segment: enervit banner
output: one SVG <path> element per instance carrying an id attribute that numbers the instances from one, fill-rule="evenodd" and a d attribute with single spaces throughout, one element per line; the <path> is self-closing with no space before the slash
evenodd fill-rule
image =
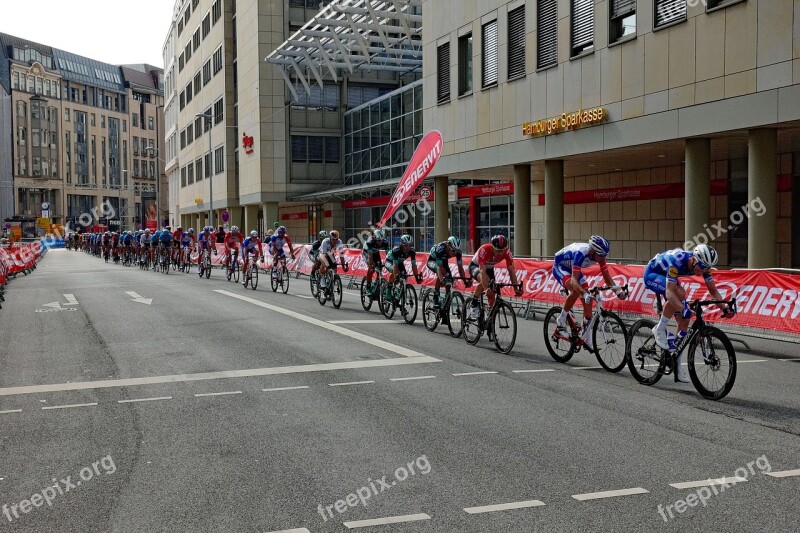
<path id="1" fill-rule="evenodd" d="M 376 227 L 382 227 L 407 198 L 428 175 L 442 154 L 443 140 L 441 132 L 434 130 L 425 135 L 417 147 L 383 215 Z"/>

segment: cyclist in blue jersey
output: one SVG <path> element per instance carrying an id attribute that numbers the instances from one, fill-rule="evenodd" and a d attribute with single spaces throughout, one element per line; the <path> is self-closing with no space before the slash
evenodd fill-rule
<path id="1" fill-rule="evenodd" d="M 656 343 L 661 349 L 672 350 L 676 347 L 671 344 L 667 332 L 667 324 L 674 315 L 677 321 L 676 342 L 686 335 L 691 312 L 686 301 L 686 292 L 678 281 L 679 277 L 696 275 L 703 277 L 709 293 L 714 299 L 723 300 L 715 284 L 710 271 L 718 262 L 718 254 L 712 247 L 703 244 L 696 246 L 691 252 L 676 248 L 657 255 L 647 264 L 644 273 L 644 281 L 647 289 L 665 297 L 662 315 L 653 330 Z M 687 372 L 682 365 L 685 354 L 681 354 L 677 362 L 678 369 L 677 376 L 679 381 L 688 383 L 690 379 Z M 725 318 L 734 315 L 727 306 L 719 306 Z"/>
<path id="2" fill-rule="evenodd" d="M 252 230 L 249 235 L 242 243 L 242 256 L 243 260 L 242 271 L 246 272 L 248 267 L 250 254 L 254 254 L 254 262 L 256 262 L 263 257 L 263 250 L 261 241 L 256 230 Z M 243 275 L 241 282 L 244 286 L 247 281 L 247 277 Z"/>
<path id="3" fill-rule="evenodd" d="M 552 273 L 557 282 L 568 292 L 567 299 L 557 320 L 558 327 L 562 328 L 567 325 L 567 316 L 578 299 L 582 297 L 584 301 L 583 310 L 583 331 L 582 338 L 590 349 L 594 349 L 592 342 L 592 331 L 587 327 L 592 315 L 593 300 L 589 292 L 589 287 L 581 269 L 598 264 L 606 285 L 613 286 L 613 281 L 609 273 L 605 258 L 610 253 L 610 244 L 603 236 L 593 235 L 587 243 L 574 243 L 559 250 L 555 255 Z M 616 296 L 620 299 L 626 299 L 626 294 L 620 289 L 615 289 Z"/>
<path id="4" fill-rule="evenodd" d="M 213 232 L 213 228 L 210 226 L 206 226 L 198 237 L 198 256 L 197 260 L 198 268 L 198 274 L 201 270 L 201 263 L 204 251 L 208 248 L 215 256 L 217 253 L 215 243 L 215 238 Z"/>

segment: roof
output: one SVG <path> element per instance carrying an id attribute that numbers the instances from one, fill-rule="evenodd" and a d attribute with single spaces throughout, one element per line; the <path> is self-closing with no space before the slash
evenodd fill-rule
<path id="1" fill-rule="evenodd" d="M 394 178 L 392 179 L 363 183 L 301 195 L 291 199 L 294 201 L 324 201 L 336 198 L 343 199 L 354 196 L 359 193 L 366 193 L 375 191 L 386 188 L 393 188 L 400 182 L 401 178 Z"/>
<path id="2" fill-rule="evenodd" d="M 422 68 L 422 29 L 421 0 L 333 0 L 279 47 L 266 57 L 265 61 L 276 65 L 295 98 L 299 99 L 291 80 L 292 75 L 297 77 L 309 94 L 311 77 L 321 86 L 323 76 L 329 73 L 336 82 L 341 71 L 346 69 L 351 73 L 356 69 L 391 71 L 403 74 L 418 70 Z"/>

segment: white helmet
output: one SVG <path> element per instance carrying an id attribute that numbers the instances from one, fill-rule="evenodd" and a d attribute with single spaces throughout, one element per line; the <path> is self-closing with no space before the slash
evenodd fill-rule
<path id="1" fill-rule="evenodd" d="M 403 234 L 405 235 L 402 235 L 400 240 L 402 245 L 412 245 L 413 243 L 413 238 L 412 236 L 408 234 Z"/>
<path id="2" fill-rule="evenodd" d="M 714 248 L 704 244 L 700 244 L 694 248 L 693 255 L 700 266 L 704 269 L 709 269 L 714 267 L 717 263 L 718 259 L 718 255 Z"/>
<path id="3" fill-rule="evenodd" d="M 252 230 L 250 233 L 250 236 L 255 238 L 256 237 L 258 236 L 258 232 L 256 230 Z"/>

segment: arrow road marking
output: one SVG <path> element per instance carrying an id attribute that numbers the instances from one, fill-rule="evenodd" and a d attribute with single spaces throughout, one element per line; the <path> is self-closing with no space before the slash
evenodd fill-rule
<path id="1" fill-rule="evenodd" d="M 152 303 L 152 298 L 144 298 L 139 295 L 135 292 L 131 291 L 127 291 L 126 294 L 130 296 L 133 300 L 131 301 L 142 303 L 147 305 L 151 305 Z"/>
<path id="2" fill-rule="evenodd" d="M 67 301 L 68 302 L 64 305 L 79 305 L 78 301 L 77 300 L 73 294 L 64 294 L 64 296 Z"/>
<path id="3" fill-rule="evenodd" d="M 57 309 L 61 309 L 61 306 L 59 302 L 51 302 L 53 303 L 44 304 L 43 307 L 47 307 Z"/>

